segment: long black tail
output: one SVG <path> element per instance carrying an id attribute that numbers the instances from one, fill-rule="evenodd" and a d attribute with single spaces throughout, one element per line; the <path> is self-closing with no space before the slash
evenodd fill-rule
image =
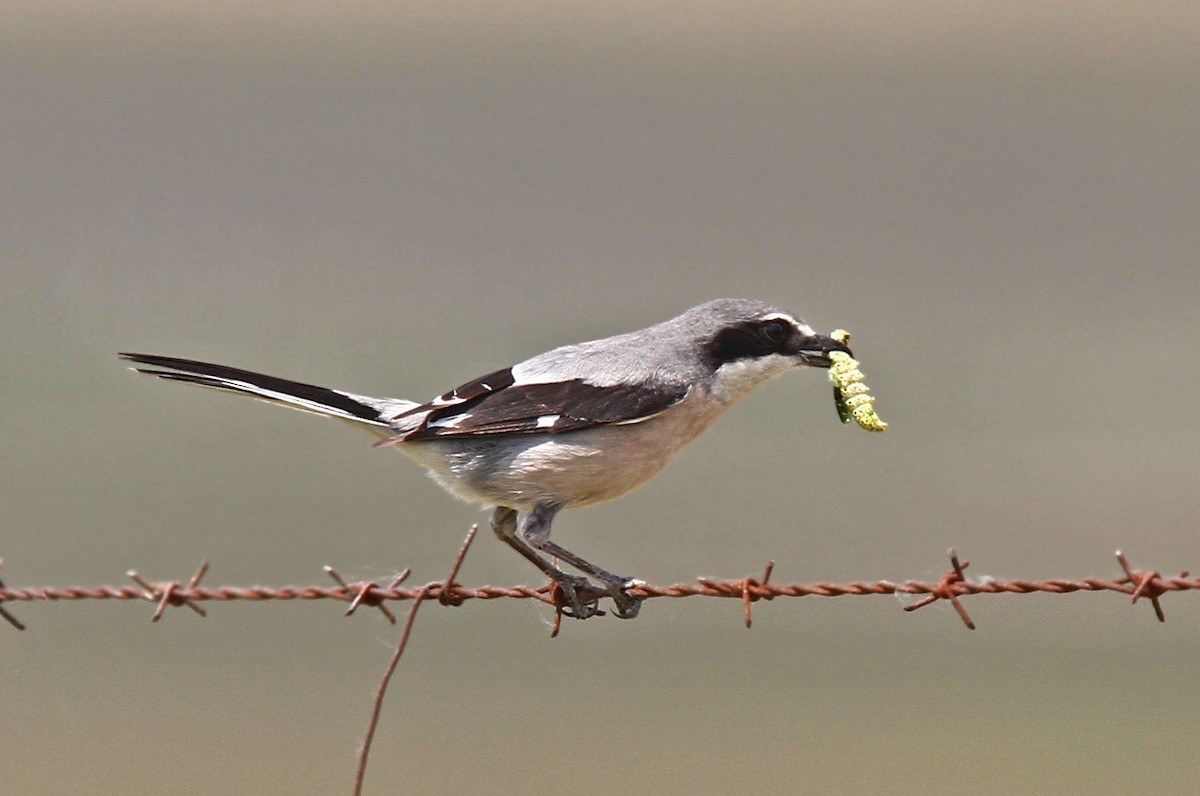
<path id="1" fill-rule="evenodd" d="M 264 374 L 212 363 L 180 358 L 134 353 L 119 353 L 120 358 L 146 367 L 134 367 L 138 372 L 167 380 L 181 382 L 248 396 L 300 410 L 376 427 L 383 432 L 391 429 L 382 416 L 385 412 L 393 416 L 400 409 L 418 404 L 398 399 L 379 399 L 283 379 Z"/>

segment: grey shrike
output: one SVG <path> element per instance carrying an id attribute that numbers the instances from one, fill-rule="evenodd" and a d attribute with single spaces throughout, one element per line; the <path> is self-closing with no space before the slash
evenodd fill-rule
<path id="1" fill-rule="evenodd" d="M 550 541 L 551 524 L 558 511 L 616 498 L 647 480 L 734 403 L 765 382 L 797 366 L 830 367 L 830 351 L 851 352 L 843 342 L 821 335 L 789 312 L 752 300 L 719 299 L 695 307 L 674 318 L 639 331 L 558 348 L 468 382 L 426 403 L 358 395 L 216 364 L 147 354 L 120 353 L 144 374 L 250 396 L 354 423 L 382 438 L 376 445 L 395 446 L 424 467 L 441 486 L 462 499 L 495 508 L 490 522 L 496 534 L 558 584 L 573 616 L 583 619 L 597 614 L 601 595 L 613 599 L 618 617 L 635 617 L 641 600 L 626 590 L 640 582 L 604 570 Z M 599 584 L 560 569 L 547 558 L 551 556 L 594 578 Z"/>

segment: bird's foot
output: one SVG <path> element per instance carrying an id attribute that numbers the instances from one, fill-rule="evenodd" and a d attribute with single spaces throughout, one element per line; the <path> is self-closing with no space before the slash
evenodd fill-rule
<path id="1" fill-rule="evenodd" d="M 580 576 L 563 574 L 554 578 L 556 589 L 556 602 L 565 615 L 578 619 L 586 619 L 606 613 L 599 608 L 600 599 L 607 596 L 613 600 L 615 616 L 622 619 L 631 619 L 637 616 L 644 597 L 629 594 L 627 590 L 634 587 L 644 585 L 643 581 L 627 578 L 616 578 L 611 582 L 598 584 Z"/>
<path id="2" fill-rule="evenodd" d="M 621 584 L 612 584 L 609 589 L 609 595 L 613 600 L 615 608 L 615 614 L 618 618 L 627 619 L 635 618 L 638 614 L 645 597 L 628 594 L 627 590 L 634 587 L 645 585 L 643 581 L 626 577 Z"/>

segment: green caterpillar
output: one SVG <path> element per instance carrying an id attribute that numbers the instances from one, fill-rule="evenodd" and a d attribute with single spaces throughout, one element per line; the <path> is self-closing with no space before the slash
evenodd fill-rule
<path id="1" fill-rule="evenodd" d="M 885 430 L 889 425 L 877 415 L 873 406 L 874 396 L 869 394 L 869 389 L 863 382 L 864 377 L 859 367 L 859 362 L 845 352 L 835 351 L 829 354 L 832 365 L 829 369 L 829 378 L 834 386 L 835 403 L 841 422 L 848 423 L 852 417 L 858 425 L 865 430 L 880 432 Z M 851 335 L 847 330 L 837 329 L 829 336 L 836 341 L 847 344 Z"/>

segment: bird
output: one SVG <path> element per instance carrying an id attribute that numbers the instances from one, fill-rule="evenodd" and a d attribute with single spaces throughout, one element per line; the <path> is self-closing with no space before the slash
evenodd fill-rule
<path id="1" fill-rule="evenodd" d="M 636 617 L 643 598 L 629 592 L 644 581 L 612 574 L 550 540 L 551 524 L 562 509 L 582 507 L 619 497 L 647 481 L 730 407 L 759 386 L 797 367 L 830 368 L 830 352 L 852 353 L 842 340 L 819 334 L 796 315 L 758 300 L 717 298 L 645 329 L 556 348 L 467 382 L 426 402 L 372 397 L 198 360 L 129 352 L 118 354 L 138 372 L 158 378 L 238 394 L 349 422 L 379 437 L 376 446 L 397 448 L 421 466 L 451 495 L 492 509 L 491 526 L 494 533 L 551 579 L 561 592 L 563 613 L 583 620 L 601 613 L 599 600 L 610 597 L 618 618 Z M 550 559 L 565 563 L 583 575 L 568 573 Z"/>

